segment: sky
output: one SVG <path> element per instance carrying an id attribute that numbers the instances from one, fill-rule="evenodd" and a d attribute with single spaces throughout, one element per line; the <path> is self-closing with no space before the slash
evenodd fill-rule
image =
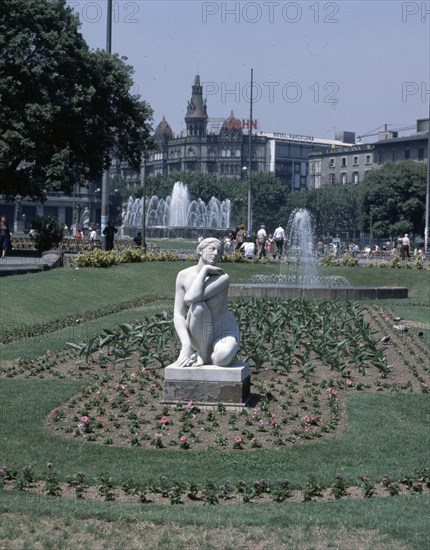
<path id="1" fill-rule="evenodd" d="M 415 126 L 417 119 L 429 117 L 430 83 L 430 1 L 373 0 L 301 1 L 264 0 L 260 1 L 140 0 L 113 0 L 112 33 L 112 52 L 127 58 L 127 63 L 134 68 L 134 92 L 150 104 L 154 113 L 154 129 L 164 115 L 176 135 L 185 128 L 184 118 L 195 75 L 199 73 L 210 119 L 227 118 L 232 110 L 237 118 L 248 119 L 250 114 L 251 68 L 253 72 L 253 115 L 259 131 L 295 134 L 333 139 L 336 132 L 353 131 L 365 141 L 376 141 L 375 133 L 387 126 L 393 130 Z M 66 0 L 80 17 L 82 34 L 92 49 L 106 48 L 107 0 Z M 402 131 L 401 135 L 413 133 L 414 128 Z"/>

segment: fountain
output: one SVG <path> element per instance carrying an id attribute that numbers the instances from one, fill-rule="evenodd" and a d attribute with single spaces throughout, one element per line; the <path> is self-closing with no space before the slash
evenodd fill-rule
<path id="1" fill-rule="evenodd" d="M 194 237 L 198 234 L 204 236 L 208 234 L 213 235 L 217 233 L 224 234 L 230 226 L 230 199 L 220 201 L 213 196 L 206 205 L 202 199 L 192 200 L 187 186 L 181 182 L 176 182 L 173 187 L 172 194 L 165 199 L 154 196 L 147 200 L 146 215 L 146 229 L 149 236 L 170 236 L 173 232 L 174 236 Z M 128 234 L 142 227 L 142 209 L 143 199 L 136 199 L 130 197 L 123 213 L 123 223 L 122 228 L 123 234 Z"/>
<path id="2" fill-rule="evenodd" d="M 407 289 L 402 287 L 382 287 L 356 286 L 350 285 L 346 278 L 339 276 L 322 276 L 318 274 L 318 263 L 313 244 L 311 220 L 308 210 L 302 209 L 296 209 L 290 216 L 286 229 L 287 243 L 286 250 L 280 262 L 280 273 L 276 275 L 254 275 L 250 280 L 251 284 L 230 285 L 230 296 L 276 297 L 291 298 L 299 297 L 310 298 L 333 299 L 340 297 L 353 300 L 365 298 L 402 298 L 407 297 Z"/>

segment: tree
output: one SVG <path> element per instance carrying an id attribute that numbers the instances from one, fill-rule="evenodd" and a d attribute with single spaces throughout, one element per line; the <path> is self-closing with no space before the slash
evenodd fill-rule
<path id="1" fill-rule="evenodd" d="M 32 220 L 31 227 L 34 232 L 34 238 L 38 251 L 46 251 L 57 246 L 63 240 L 63 228 L 53 216 L 49 215 L 47 216 L 37 216 Z"/>
<path id="2" fill-rule="evenodd" d="M 152 111 L 138 96 L 129 94 L 132 83 L 132 68 L 117 56 L 101 51 L 90 51 L 78 29 L 80 21 L 63 0 L 2 0 L 0 8 L 0 124 L 2 131 L 0 137 L 0 187 L 5 198 L 13 198 L 18 194 L 42 201 L 48 191 L 71 192 L 75 183 L 84 184 L 87 179 L 96 179 L 107 166 L 110 153 L 126 161 L 135 169 L 139 170 L 142 151 L 154 145 L 150 136 Z"/>
<path id="3" fill-rule="evenodd" d="M 360 197 L 359 201 L 361 214 L 361 224 L 363 230 L 370 231 L 370 220 L 372 216 L 372 232 L 375 238 L 389 237 L 394 238 L 406 232 L 421 235 L 424 231 L 424 221 L 426 182 L 426 171 L 425 164 L 409 161 L 385 164 L 382 168 L 368 172 L 360 187 Z"/>

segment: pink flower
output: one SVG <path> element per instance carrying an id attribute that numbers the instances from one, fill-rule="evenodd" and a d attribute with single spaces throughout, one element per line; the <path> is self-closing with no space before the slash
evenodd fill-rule
<path id="1" fill-rule="evenodd" d="M 311 422 L 313 423 L 317 423 L 318 421 L 318 417 L 316 415 L 312 415 L 311 418 Z"/>
<path id="2" fill-rule="evenodd" d="M 152 391 L 153 390 L 157 389 L 157 385 L 153 383 L 152 384 L 151 383 L 149 387 Z"/>
<path id="3" fill-rule="evenodd" d="M 81 422 L 85 424 L 86 424 L 90 421 L 89 420 L 88 416 L 82 416 L 81 418 Z"/>
<path id="4" fill-rule="evenodd" d="M 310 419 L 309 420 L 309 416 L 305 415 L 303 418 L 303 419 L 305 423 L 309 423 Z"/>
<path id="5" fill-rule="evenodd" d="M 330 394 L 333 395 L 337 395 L 337 390 L 335 388 L 331 388 L 330 390 Z"/>
<path id="6" fill-rule="evenodd" d="M 57 407 L 51 410 L 51 414 L 56 414 L 58 412 L 59 408 Z"/>
<path id="7" fill-rule="evenodd" d="M 187 405 L 187 408 L 192 408 L 194 405 L 192 400 L 191 400 L 187 403 L 186 407 Z"/>
<path id="8" fill-rule="evenodd" d="M 235 442 L 238 444 L 242 443 L 242 441 L 243 441 L 241 436 L 239 435 L 238 434 L 235 438 Z"/>
<path id="9" fill-rule="evenodd" d="M 162 424 L 166 424 L 170 421 L 169 420 L 167 416 L 162 416 L 160 420 L 160 421 Z"/>
<path id="10" fill-rule="evenodd" d="M 346 384 L 347 386 L 351 386 L 352 385 L 352 381 L 350 379 L 346 379 Z"/>
<path id="11" fill-rule="evenodd" d="M 157 433 L 155 434 L 154 435 L 154 439 L 159 440 L 161 440 L 163 436 L 161 433 Z"/>
<path id="12" fill-rule="evenodd" d="M 182 435 L 179 439 L 180 442 L 183 443 L 187 441 L 187 439 L 185 435 Z"/>

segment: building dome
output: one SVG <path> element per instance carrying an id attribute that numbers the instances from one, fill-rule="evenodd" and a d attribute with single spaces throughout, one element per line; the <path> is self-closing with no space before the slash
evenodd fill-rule
<path id="1" fill-rule="evenodd" d="M 230 116 L 226 119 L 224 121 L 219 134 L 220 139 L 228 139 L 228 140 L 236 138 L 241 138 L 243 134 L 241 121 L 234 116 L 233 112 L 232 110 Z"/>
<path id="2" fill-rule="evenodd" d="M 169 123 L 165 120 L 165 116 L 164 115 L 162 121 L 158 124 L 155 130 L 155 138 L 163 138 L 169 140 L 173 138 L 173 132 Z"/>

